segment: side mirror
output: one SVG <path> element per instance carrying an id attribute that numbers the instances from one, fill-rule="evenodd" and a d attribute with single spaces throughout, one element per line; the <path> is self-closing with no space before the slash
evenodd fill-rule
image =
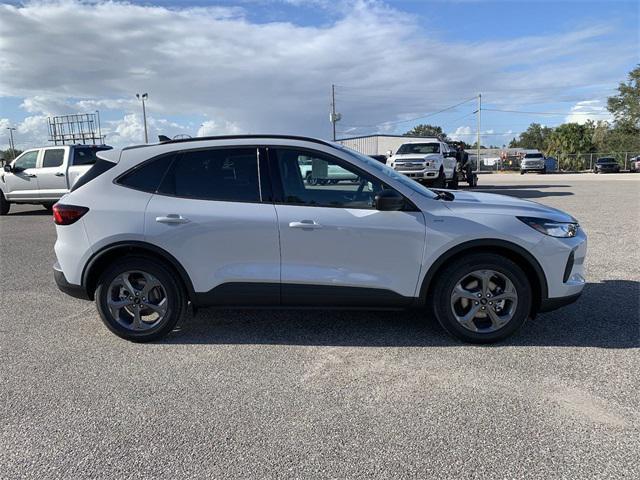
<path id="1" fill-rule="evenodd" d="M 403 196 L 395 190 L 388 189 L 380 191 L 375 197 L 375 206 L 377 210 L 384 211 L 397 211 L 402 209 L 405 204 L 405 200 Z"/>
<path id="2" fill-rule="evenodd" d="M 10 173 L 12 172 L 12 168 L 10 164 L 5 164 L 3 168 L 5 172 Z"/>

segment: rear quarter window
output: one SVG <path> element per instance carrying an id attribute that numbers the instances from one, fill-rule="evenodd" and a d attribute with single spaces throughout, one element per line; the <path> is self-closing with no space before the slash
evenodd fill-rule
<path id="1" fill-rule="evenodd" d="M 161 182 L 170 166 L 175 159 L 176 155 L 172 153 L 163 155 L 144 162 L 125 173 L 116 180 L 117 184 L 131 188 L 151 193 L 155 193 L 158 189 Z"/>
<path id="2" fill-rule="evenodd" d="M 72 165 L 80 166 L 81 165 L 92 165 L 96 163 L 97 159 L 96 153 L 104 150 L 108 150 L 111 148 L 74 148 L 73 153 Z"/>

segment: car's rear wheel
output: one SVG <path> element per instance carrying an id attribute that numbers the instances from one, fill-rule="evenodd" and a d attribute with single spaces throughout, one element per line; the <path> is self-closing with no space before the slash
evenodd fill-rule
<path id="1" fill-rule="evenodd" d="M 185 313 L 187 300 L 182 286 L 165 266 L 150 259 L 142 257 L 127 257 L 117 262 L 101 275 L 95 294 L 97 309 L 103 321 L 109 330 L 122 338 L 136 342 L 147 342 L 162 338 L 172 330 Z"/>
<path id="2" fill-rule="evenodd" d="M 526 275 L 519 266 L 507 258 L 494 254 L 475 254 L 466 256 L 452 263 L 439 276 L 431 298 L 436 317 L 444 329 L 452 335 L 464 341 L 474 343 L 492 343 L 506 338 L 519 329 L 530 315 L 532 300 L 531 287 Z"/>
<path id="3" fill-rule="evenodd" d="M 7 215 L 10 209 L 10 203 L 7 201 L 2 192 L 0 192 L 0 215 Z"/>

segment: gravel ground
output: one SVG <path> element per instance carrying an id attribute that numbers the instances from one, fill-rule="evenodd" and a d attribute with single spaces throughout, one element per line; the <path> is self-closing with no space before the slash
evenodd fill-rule
<path id="1" fill-rule="evenodd" d="M 0 264 L 3 282 L 0 298 L 0 477 L 5 478 L 405 478 L 640 478 L 640 404 L 638 373 L 640 369 L 640 174 L 600 175 L 482 175 L 481 189 L 523 197 L 564 209 L 578 218 L 589 235 L 588 286 L 577 304 L 538 317 L 507 343 L 488 347 L 462 345 L 448 338 L 433 320 L 424 320 L 418 312 L 346 312 L 203 310 L 162 343 L 139 345 L 122 341 L 103 328 L 93 304 L 64 296 L 55 287 L 51 271 L 55 233 L 50 217 L 38 206 L 13 207 L 11 216 L 0 218 Z"/>

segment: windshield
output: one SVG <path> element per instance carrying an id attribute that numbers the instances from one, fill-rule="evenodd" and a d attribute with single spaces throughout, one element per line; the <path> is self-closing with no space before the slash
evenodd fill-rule
<path id="1" fill-rule="evenodd" d="M 544 156 L 540 153 L 533 153 L 529 154 L 526 154 L 525 157 L 527 159 L 532 159 L 541 158 Z"/>
<path id="2" fill-rule="evenodd" d="M 424 154 L 439 153 L 439 143 L 408 143 L 400 146 L 396 154 Z"/>
<path id="3" fill-rule="evenodd" d="M 401 183 L 417 193 L 432 198 L 437 198 L 437 196 L 434 192 L 404 175 L 397 172 L 386 165 L 358 152 L 340 144 L 334 144 L 335 147 L 351 156 L 360 160 L 382 175 L 382 179 L 383 181 L 385 176 Z"/>
<path id="4" fill-rule="evenodd" d="M 611 158 L 601 158 L 597 160 L 597 163 L 611 163 L 615 162 L 615 159 Z"/>

